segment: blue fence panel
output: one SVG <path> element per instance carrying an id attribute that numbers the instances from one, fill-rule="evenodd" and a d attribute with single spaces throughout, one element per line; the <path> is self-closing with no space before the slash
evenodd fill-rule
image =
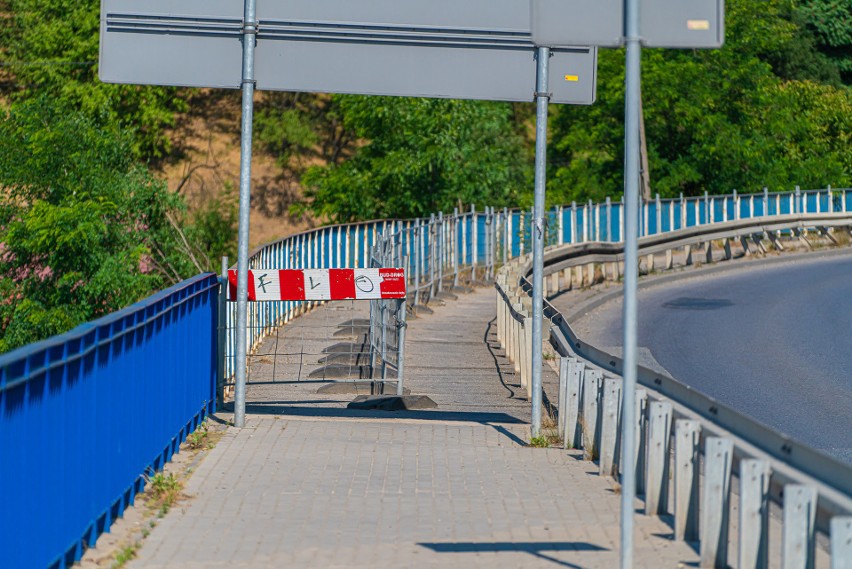
<path id="1" fill-rule="evenodd" d="M 714 199 L 712 206 L 712 211 L 711 215 L 714 222 L 722 222 L 724 218 L 727 201 L 727 197 L 722 197 L 722 199 Z"/>
<path id="2" fill-rule="evenodd" d="M 90 545 L 127 508 L 144 485 L 143 474 L 162 467 L 197 423 L 216 409 L 218 280 L 214 274 L 196 276 L 128 308 L 79 327 L 67 333 L 0 356 L 0 505 L 0 548 L 4 555 L 3 565 L 20 569 L 69 566 L 82 555 L 84 542 Z"/>

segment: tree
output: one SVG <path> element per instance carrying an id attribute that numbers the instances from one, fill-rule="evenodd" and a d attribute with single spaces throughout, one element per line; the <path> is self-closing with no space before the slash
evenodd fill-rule
<path id="1" fill-rule="evenodd" d="M 135 134 L 128 144 L 136 156 L 145 159 L 160 158 L 169 152 L 172 145 L 166 130 L 175 125 L 175 113 L 186 110 L 186 102 L 175 88 L 103 84 L 96 78 L 99 43 L 99 0 L 7 0 L 7 9 L 11 16 L 1 38 L 8 70 L 13 76 L 12 96 L 17 101 L 45 94 L 100 121 L 105 114 L 113 122 L 134 126 Z"/>
<path id="2" fill-rule="evenodd" d="M 451 100 L 348 96 L 336 96 L 345 127 L 365 142 L 355 150 L 353 157 L 341 163 L 310 169 L 303 179 L 309 201 L 308 205 L 316 214 L 341 222 L 386 217 L 409 217 L 427 215 L 440 209 L 449 210 L 460 204 L 517 205 L 522 191 L 530 185 L 530 154 L 510 104 Z"/>
<path id="3" fill-rule="evenodd" d="M 820 51 L 837 69 L 843 82 L 848 86 L 852 83 L 852 3 L 848 0 L 803 0 L 796 8 L 797 14 L 812 33 L 817 47 Z"/>
<path id="4" fill-rule="evenodd" d="M 707 51 L 644 50 L 643 55 L 643 98 L 652 189 L 665 197 L 743 190 L 790 189 L 797 184 L 806 186 L 847 185 L 852 181 L 852 148 L 848 145 L 850 92 L 846 88 L 819 84 L 809 80 L 785 80 L 776 75 L 773 61 L 797 36 L 796 26 L 785 18 L 785 4 L 779 0 L 732 0 L 727 3 L 727 31 L 724 49 Z M 599 55 L 598 102 L 589 108 L 559 107 L 552 122 L 551 162 L 555 167 L 549 183 L 552 193 L 562 201 L 620 195 L 623 188 L 623 51 L 601 51 Z"/>
<path id="5" fill-rule="evenodd" d="M 0 352 L 61 332 L 93 318 L 125 306 L 153 292 L 210 267 L 205 251 L 195 243 L 201 230 L 190 225 L 182 200 L 135 163 L 130 152 L 131 136 L 104 116 L 95 119 L 43 97 L 15 104 L 0 123 L 0 269 Z"/>

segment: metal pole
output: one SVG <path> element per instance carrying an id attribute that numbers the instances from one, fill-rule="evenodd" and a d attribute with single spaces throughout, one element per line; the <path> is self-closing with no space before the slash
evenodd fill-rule
<path id="1" fill-rule="evenodd" d="M 550 50 L 546 47 L 539 47 L 537 53 L 537 79 L 535 96 L 537 105 L 536 126 L 535 187 L 532 227 L 533 269 L 532 348 L 532 437 L 540 436 L 541 424 L 542 390 L 541 370 L 542 366 L 543 284 L 543 258 L 545 222 L 544 217 L 546 170 L 547 125 L 549 96 L 548 89 L 548 69 Z"/>
<path id="2" fill-rule="evenodd" d="M 445 246 L 445 226 L 443 220 L 443 213 L 439 211 L 438 218 L 438 224 L 436 232 L 436 245 L 437 249 L 436 258 L 437 267 L 438 289 L 439 293 L 443 291 L 443 275 Z"/>
<path id="3" fill-rule="evenodd" d="M 248 273 L 250 203 L 251 185 L 251 172 L 254 78 L 254 54 L 257 29 L 255 0 L 245 0 L 242 33 L 243 44 L 241 142 L 238 245 L 237 281 L 237 312 L 236 333 L 237 339 L 235 369 L 235 384 L 234 425 L 241 429 L 245 424 L 245 400 L 247 365 L 247 327 L 248 305 L 247 297 Z"/>
<path id="4" fill-rule="evenodd" d="M 226 380 L 226 360 L 227 330 L 227 293 L 229 285 L 228 280 L 228 256 L 223 256 L 221 260 L 221 268 L 220 279 L 221 285 L 218 309 L 219 310 L 218 317 L 218 376 L 216 398 L 216 406 L 218 410 L 222 410 L 224 403 L 224 388 Z"/>
<path id="5" fill-rule="evenodd" d="M 406 317 L 407 308 L 406 307 L 406 299 L 404 298 L 399 300 L 398 317 L 398 340 L 397 385 L 397 395 L 400 396 L 404 395 L 404 365 L 405 345 Z"/>
<path id="6" fill-rule="evenodd" d="M 633 569 L 633 521 L 636 484 L 635 479 L 636 385 L 638 246 L 639 155 L 640 151 L 639 130 L 639 114 L 641 94 L 641 47 L 639 33 L 639 0 L 625 0 L 625 35 L 626 55 L 625 90 L 625 249 L 623 321 L 624 325 L 624 356 L 621 448 L 622 452 L 621 530 L 620 569 Z"/>
<path id="7" fill-rule="evenodd" d="M 460 221 L 458 208 L 454 208 L 453 220 L 453 225 L 451 229 L 452 237 L 452 243 L 451 247 L 453 264 L 453 287 L 459 287 L 459 267 L 460 266 L 459 259 L 458 244 Z"/>

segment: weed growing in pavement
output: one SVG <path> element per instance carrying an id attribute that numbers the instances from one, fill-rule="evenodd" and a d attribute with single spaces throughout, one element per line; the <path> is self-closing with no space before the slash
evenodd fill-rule
<path id="1" fill-rule="evenodd" d="M 544 436 L 537 436 L 531 438 L 530 442 L 530 446 L 538 448 L 548 448 L 550 445 L 548 438 Z"/>
<path id="2" fill-rule="evenodd" d="M 183 482 L 175 477 L 173 473 L 166 474 L 162 472 L 159 472 L 149 479 L 150 487 L 149 491 L 151 499 L 150 505 L 152 509 L 158 510 L 158 516 L 163 517 L 180 497 L 183 486 Z"/>
<path id="3" fill-rule="evenodd" d="M 197 427 L 195 431 L 187 436 L 186 442 L 189 448 L 195 450 L 212 448 L 209 435 L 209 426 L 207 420 L 205 420 Z"/>
<path id="4" fill-rule="evenodd" d="M 139 546 L 138 542 L 136 542 L 123 546 L 116 556 L 112 564 L 112 569 L 119 569 L 125 565 L 129 561 L 136 557 Z"/>

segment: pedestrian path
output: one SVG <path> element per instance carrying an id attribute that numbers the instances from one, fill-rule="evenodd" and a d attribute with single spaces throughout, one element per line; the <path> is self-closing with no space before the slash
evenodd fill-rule
<path id="1" fill-rule="evenodd" d="M 480 288 L 436 308 L 434 313 L 409 321 L 406 362 L 406 385 L 415 394 L 430 395 L 438 404 L 438 409 L 392 413 L 346 409 L 353 396 L 317 394 L 315 383 L 264 385 L 248 389 L 249 413 L 246 429 L 231 428 L 194 473 L 185 491 L 193 498 L 164 517 L 147 539 L 129 568 L 398 567 L 555 567 L 611 569 L 618 566 L 620 496 L 616 482 L 597 476 L 597 466 L 580 460 L 578 452 L 529 447 L 529 404 L 494 338 L 494 289 Z M 670 540 L 671 528 L 658 518 L 636 517 L 636 568 L 695 566 L 697 554 L 690 546 Z M 557 378 L 549 369 L 544 381 L 551 390 Z"/>

